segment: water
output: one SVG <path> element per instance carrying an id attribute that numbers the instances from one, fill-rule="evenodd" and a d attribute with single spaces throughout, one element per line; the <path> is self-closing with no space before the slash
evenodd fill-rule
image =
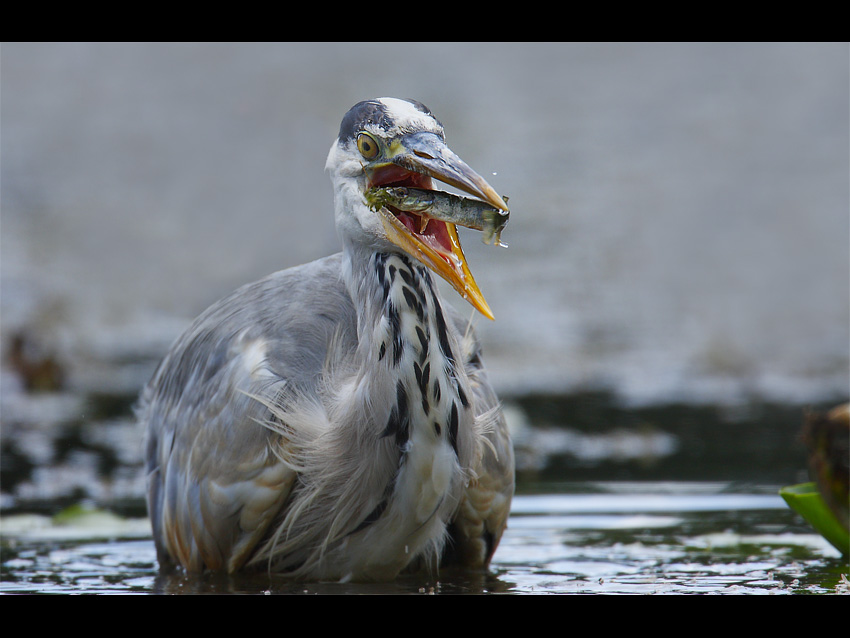
<path id="1" fill-rule="evenodd" d="M 152 540 L 132 537 L 145 531 L 125 521 L 125 529 L 102 532 L 130 538 L 97 539 L 97 532 L 49 527 L 22 535 L 16 543 L 3 545 L 2 593 L 67 593 L 130 594 L 184 593 L 298 594 L 362 593 L 367 594 L 589 594 L 817 594 L 850 593 L 850 582 L 844 579 L 850 568 L 837 551 L 800 521 L 770 487 L 755 488 L 713 483 L 586 483 L 550 485 L 551 492 L 517 496 L 509 525 L 489 573 L 472 575 L 446 572 L 436 577 L 406 575 L 389 584 L 292 583 L 264 574 L 233 577 L 158 574 Z M 74 538 L 75 534 L 89 535 L 89 539 Z"/>
<path id="2" fill-rule="evenodd" d="M 580 493 L 537 495 L 521 499 L 513 513 L 512 530 L 501 558 L 511 593 L 704 594 L 834 593 L 848 591 L 841 574 L 849 571 L 839 552 L 800 523 L 771 488 L 754 489 L 715 484 L 629 484 L 599 485 L 591 494 L 583 484 Z"/>

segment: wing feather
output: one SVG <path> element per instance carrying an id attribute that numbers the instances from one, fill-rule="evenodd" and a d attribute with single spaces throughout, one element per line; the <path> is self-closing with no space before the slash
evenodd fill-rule
<path id="1" fill-rule="evenodd" d="M 298 381 L 301 394 L 314 392 L 321 375 L 328 344 L 341 327 L 355 329 L 353 310 L 339 278 L 339 255 L 276 274 L 242 288 L 204 312 L 175 343 L 143 393 L 138 412 L 147 434 L 147 460 L 148 504 L 159 558 L 162 563 L 176 563 L 192 571 L 227 569 L 231 573 L 246 564 L 261 541 L 272 533 L 272 523 L 284 507 L 296 479 L 295 471 L 285 465 L 273 451 L 280 445 L 279 434 L 262 425 L 272 418 L 267 405 L 288 384 Z"/>

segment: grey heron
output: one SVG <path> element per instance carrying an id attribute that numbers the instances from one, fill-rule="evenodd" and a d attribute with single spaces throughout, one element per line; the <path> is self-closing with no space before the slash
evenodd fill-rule
<path id="1" fill-rule="evenodd" d="M 434 189 L 433 179 L 451 185 L 500 210 L 508 210 L 504 199 L 446 145 L 442 124 L 417 101 L 383 98 L 357 103 L 344 117 L 325 164 L 333 186 L 336 225 L 344 247 L 341 253 L 281 271 L 241 288 L 204 311 L 171 348 L 142 393 L 137 410 L 146 433 L 147 501 L 159 563 L 193 571 L 267 569 L 299 579 L 388 580 L 405 571 L 456 564 L 473 569 L 486 569 L 505 529 L 514 488 L 514 452 L 500 406 L 482 363 L 480 346 L 466 318 L 443 301 L 430 272 L 438 273 L 487 318 L 493 316 L 468 267 L 453 223 L 386 207 L 368 206 L 363 194 L 371 187 L 394 186 Z"/>

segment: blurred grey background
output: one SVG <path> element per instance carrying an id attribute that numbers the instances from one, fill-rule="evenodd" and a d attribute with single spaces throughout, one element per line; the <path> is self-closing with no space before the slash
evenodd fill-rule
<path id="1" fill-rule="evenodd" d="M 672 401 L 733 403 L 755 399 L 804 402 L 847 398 L 850 357 L 850 156 L 848 44 L 24 44 L 6 43 L 0 49 L 0 187 L 0 301 L 5 393 L 18 382 L 8 360 L 16 337 L 24 336 L 31 361 L 47 356 L 62 365 L 66 385 L 74 390 L 135 393 L 178 332 L 209 304 L 245 282 L 340 250 L 332 219 L 332 194 L 323 164 L 344 112 L 358 100 L 380 96 L 413 97 L 427 104 L 445 125 L 450 146 L 511 202 L 512 216 L 503 237 L 508 250 L 485 246 L 473 230 L 461 236 L 475 275 L 497 318 L 476 320 L 492 376 L 504 396 L 603 388 L 635 404 Z M 473 312 L 447 287 L 447 299 L 465 312 Z"/>

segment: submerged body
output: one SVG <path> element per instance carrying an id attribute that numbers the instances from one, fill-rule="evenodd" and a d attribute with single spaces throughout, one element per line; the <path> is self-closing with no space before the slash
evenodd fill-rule
<path id="1" fill-rule="evenodd" d="M 143 392 L 138 412 L 146 431 L 147 500 L 160 565 L 179 565 L 190 571 L 266 569 L 300 579 L 387 580 L 406 570 L 456 563 L 474 569 L 487 567 L 506 525 L 513 489 L 513 450 L 499 404 L 483 368 L 479 346 L 468 322 L 442 300 L 430 272 L 446 276 L 454 286 L 471 291 L 470 303 L 489 311 L 473 280 L 456 276 L 464 255 L 452 255 L 453 225 L 436 221 L 427 236 L 417 234 L 361 205 L 364 191 L 385 179 L 431 183 L 406 167 L 402 173 L 372 154 L 367 141 L 396 139 L 396 120 L 421 137 L 401 136 L 409 145 L 424 144 L 421 135 L 442 131 L 422 106 L 385 98 L 355 106 L 347 115 L 327 163 L 335 189 L 337 220 L 344 252 L 275 274 L 242 288 L 205 311 L 176 342 Z"/>

